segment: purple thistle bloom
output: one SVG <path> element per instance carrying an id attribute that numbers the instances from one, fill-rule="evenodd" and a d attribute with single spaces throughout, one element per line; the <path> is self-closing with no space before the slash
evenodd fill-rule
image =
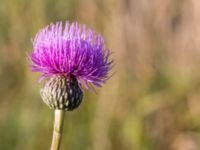
<path id="1" fill-rule="evenodd" d="M 62 76 L 66 78 L 71 77 L 71 76 L 77 79 L 79 85 L 84 85 L 88 90 L 90 83 L 98 88 L 109 78 L 108 73 L 112 66 L 113 62 L 112 60 L 109 60 L 110 52 L 109 50 L 105 48 L 104 41 L 101 35 L 96 33 L 91 29 L 86 29 L 85 25 L 81 25 L 77 23 L 66 23 L 63 30 L 62 22 L 57 22 L 56 24 L 52 24 L 40 30 L 33 41 L 33 51 L 29 54 L 30 66 L 33 71 L 42 73 L 42 77 Z"/>

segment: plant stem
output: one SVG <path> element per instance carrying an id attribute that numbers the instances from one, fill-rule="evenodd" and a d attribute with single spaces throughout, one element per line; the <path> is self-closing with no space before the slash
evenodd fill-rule
<path id="1" fill-rule="evenodd" d="M 59 150 L 61 141 L 63 127 L 64 121 L 64 117 L 65 111 L 63 110 L 57 110 L 56 108 L 55 112 L 55 116 L 54 120 L 55 118 L 54 122 L 53 135 L 52 139 L 51 150 Z"/>

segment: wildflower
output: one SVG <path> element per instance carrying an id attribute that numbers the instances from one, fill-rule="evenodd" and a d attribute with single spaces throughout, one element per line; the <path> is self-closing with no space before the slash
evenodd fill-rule
<path id="1" fill-rule="evenodd" d="M 72 110 L 78 107 L 82 101 L 83 95 L 82 91 L 84 87 L 87 89 L 91 89 L 92 86 L 97 87 L 101 87 L 104 82 L 109 78 L 109 71 L 112 67 L 113 61 L 109 60 L 110 52 L 105 46 L 104 41 L 101 35 L 96 33 L 91 29 L 86 29 L 85 25 L 81 25 L 77 23 L 72 23 L 66 22 L 63 29 L 62 22 L 57 22 L 56 24 L 52 24 L 40 30 L 37 34 L 33 41 L 33 51 L 29 54 L 30 66 L 32 71 L 41 73 L 41 79 L 46 78 L 47 80 L 45 86 L 41 90 L 41 95 L 43 100 L 50 108 L 62 110 Z"/>

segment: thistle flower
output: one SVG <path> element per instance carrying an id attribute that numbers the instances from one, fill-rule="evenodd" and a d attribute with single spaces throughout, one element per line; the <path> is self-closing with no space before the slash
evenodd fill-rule
<path id="1" fill-rule="evenodd" d="M 82 101 L 83 95 L 82 88 L 90 89 L 92 85 L 95 87 L 99 87 L 109 78 L 108 73 L 112 66 L 113 62 L 112 60 L 109 60 L 110 52 L 104 45 L 104 41 L 101 35 L 96 33 L 91 29 L 86 29 L 85 25 L 80 25 L 77 23 L 71 23 L 66 22 L 63 29 L 62 22 L 57 22 L 56 24 L 52 24 L 40 30 L 37 34 L 33 41 L 33 50 L 28 56 L 30 64 L 32 71 L 41 73 L 41 79 L 47 78 L 46 82 L 44 86 L 41 90 L 41 95 L 43 100 L 50 108 L 55 109 L 55 119 L 51 149 L 52 150 L 58 150 L 60 145 L 64 115 L 65 110 L 72 110 L 78 107 Z"/>
<path id="2" fill-rule="evenodd" d="M 46 104 L 52 108 L 57 109 L 73 110 L 73 109 L 78 107 L 81 102 L 83 95 L 82 88 L 90 89 L 92 85 L 95 87 L 99 87 L 109 78 L 108 74 L 113 62 L 109 60 L 110 52 L 104 45 L 104 41 L 101 35 L 96 33 L 91 29 L 86 29 L 85 25 L 81 25 L 77 23 L 72 23 L 66 22 L 63 29 L 62 22 L 57 22 L 56 24 L 52 24 L 40 30 L 33 41 L 33 51 L 29 54 L 30 66 L 32 71 L 42 73 L 41 78 L 47 78 L 49 79 L 44 87 L 41 91 L 41 95 L 43 100 Z"/>

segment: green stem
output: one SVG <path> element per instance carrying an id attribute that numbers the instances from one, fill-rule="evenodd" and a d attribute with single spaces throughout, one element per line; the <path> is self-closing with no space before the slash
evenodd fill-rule
<path id="1" fill-rule="evenodd" d="M 63 110 L 57 110 L 56 108 L 55 113 L 55 118 L 54 122 L 53 135 L 51 147 L 51 150 L 59 150 L 61 141 L 63 127 L 64 121 L 64 117 L 65 111 Z"/>

